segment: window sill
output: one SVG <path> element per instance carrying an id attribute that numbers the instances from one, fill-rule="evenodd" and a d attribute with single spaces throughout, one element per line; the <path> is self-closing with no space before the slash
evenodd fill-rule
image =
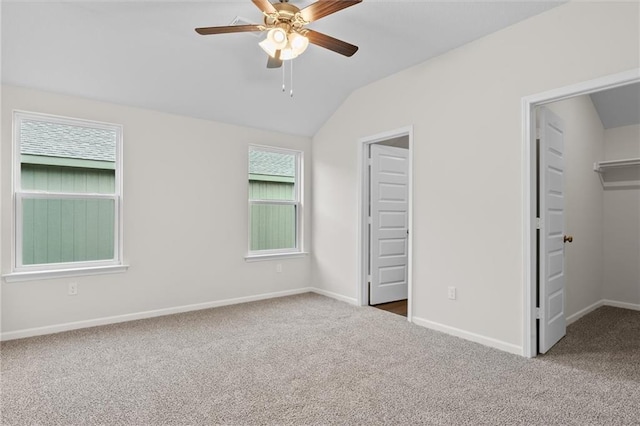
<path id="1" fill-rule="evenodd" d="M 109 266 L 101 266 L 85 267 L 69 269 L 35 271 L 14 272 L 2 275 L 6 283 L 7 282 L 33 281 L 35 280 L 81 276 L 105 274 L 126 272 L 130 265 L 111 265 Z"/>
<path id="2" fill-rule="evenodd" d="M 265 254 L 261 254 L 249 255 L 245 256 L 245 262 L 253 262 L 270 260 L 281 259 L 298 258 L 305 257 L 309 254 L 306 252 L 294 252 L 292 253 L 285 253 Z"/>

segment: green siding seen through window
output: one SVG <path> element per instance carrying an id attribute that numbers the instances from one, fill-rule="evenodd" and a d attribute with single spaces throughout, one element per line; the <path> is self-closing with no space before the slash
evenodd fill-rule
<path id="1" fill-rule="evenodd" d="M 294 183 L 270 182 L 250 180 L 249 193 L 250 199 L 259 200 L 287 200 L 291 201 L 295 200 Z"/>
<path id="2" fill-rule="evenodd" d="M 295 248 L 296 237 L 295 232 L 296 205 L 251 205 L 251 251 Z"/>
<path id="3" fill-rule="evenodd" d="M 22 189 L 29 190 L 42 190 L 60 192 L 86 193 L 112 194 L 115 190 L 115 171 L 111 170 L 65 167 L 42 165 L 26 164 L 22 163 L 21 170 Z"/>
<path id="4" fill-rule="evenodd" d="M 24 199 L 23 204 L 23 265 L 104 260 L 113 259 L 114 255 L 114 201 L 110 199 Z"/>
<path id="5" fill-rule="evenodd" d="M 23 265 L 51 263 L 90 261 L 112 259 L 114 255 L 114 200 L 94 199 L 40 199 L 26 198 L 23 203 L 22 211 L 23 237 L 22 241 Z M 22 164 L 21 169 L 22 188 L 28 190 L 40 190 L 54 192 L 112 194 L 115 190 L 115 170 L 92 169 L 28 164 Z"/>
<path id="6" fill-rule="evenodd" d="M 297 171 L 299 167 L 300 156 L 298 152 L 264 148 L 252 147 L 249 151 L 249 196 L 250 208 L 249 251 L 254 253 L 267 251 L 288 252 L 299 250 L 298 241 L 299 193 L 297 186 Z"/>

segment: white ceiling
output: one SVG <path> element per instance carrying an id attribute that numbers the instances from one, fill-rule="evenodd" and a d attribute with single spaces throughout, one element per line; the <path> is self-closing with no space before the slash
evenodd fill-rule
<path id="1" fill-rule="evenodd" d="M 294 62 L 294 98 L 281 92 L 282 70 L 266 69 L 266 56 L 258 45 L 259 38 L 249 33 L 201 36 L 194 33 L 194 27 L 228 25 L 237 15 L 260 24 L 262 14 L 249 0 L 168 2 L 162 1 L 67 1 L 21 2 L 4 0 L 2 4 L 2 83 L 31 87 L 122 104 L 293 134 L 312 136 L 351 92 L 360 87 L 556 6 L 562 2 L 522 1 L 500 1 L 445 2 L 392 0 L 386 1 L 368 0 L 311 24 L 311 28 L 359 46 L 360 50 L 350 59 L 313 45 Z M 291 0 L 301 8 L 313 2 L 309 0 Z"/>
<path id="2" fill-rule="evenodd" d="M 640 124 L 640 83 L 636 83 L 591 94 L 591 99 L 599 115 L 605 129 L 631 125 L 636 125 Z"/>

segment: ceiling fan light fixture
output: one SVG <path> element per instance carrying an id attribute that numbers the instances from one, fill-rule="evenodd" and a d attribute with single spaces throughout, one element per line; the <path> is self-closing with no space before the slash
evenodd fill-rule
<path id="1" fill-rule="evenodd" d="M 292 32 L 289 36 L 289 45 L 295 54 L 297 56 L 303 53 L 307 48 L 309 44 L 308 38 L 296 32 Z"/>
<path id="2" fill-rule="evenodd" d="M 284 61 L 294 59 L 305 51 L 310 41 L 305 37 L 295 32 L 291 32 L 287 34 L 280 28 L 276 28 L 270 30 L 265 40 L 261 41 L 259 44 L 266 53 L 274 59 L 277 51 L 280 50 L 279 59 Z M 284 43 L 278 41 L 280 38 L 280 31 L 284 36 Z"/>
<path id="3" fill-rule="evenodd" d="M 270 56 L 275 58 L 275 53 L 277 49 L 275 47 L 268 38 L 258 43 L 261 48 Z"/>
<path id="4" fill-rule="evenodd" d="M 267 35 L 267 39 L 271 42 L 275 49 L 278 50 L 285 48 L 288 42 L 287 33 L 281 28 L 274 28 L 269 31 Z"/>
<path id="5" fill-rule="evenodd" d="M 292 46 L 287 45 L 287 47 L 281 50 L 280 59 L 283 60 L 291 60 L 297 57 L 299 55 L 290 47 Z"/>
<path id="6" fill-rule="evenodd" d="M 295 58 L 299 55 L 288 45 L 283 49 L 277 49 L 267 40 L 263 40 L 263 41 L 259 43 L 260 47 L 272 58 L 276 58 L 276 51 L 280 50 L 280 54 L 278 59 L 285 61 L 286 60 L 290 60 Z"/>

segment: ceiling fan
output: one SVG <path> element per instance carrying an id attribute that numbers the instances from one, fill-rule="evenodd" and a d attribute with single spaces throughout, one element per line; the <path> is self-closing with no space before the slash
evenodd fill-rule
<path id="1" fill-rule="evenodd" d="M 319 46 L 349 57 L 356 53 L 359 47 L 307 28 L 306 25 L 341 10 L 361 2 L 363 0 L 320 0 L 302 9 L 290 4 L 288 0 L 282 0 L 278 3 L 272 3 L 268 0 L 251 0 L 264 13 L 264 24 L 259 24 L 224 26 L 198 28 L 194 29 L 198 34 L 205 35 L 244 32 L 259 32 L 268 31 L 266 39 L 258 43 L 269 56 L 267 64 L 267 68 L 278 68 L 282 66 L 283 61 L 293 59 L 303 53 L 309 43 Z"/>

